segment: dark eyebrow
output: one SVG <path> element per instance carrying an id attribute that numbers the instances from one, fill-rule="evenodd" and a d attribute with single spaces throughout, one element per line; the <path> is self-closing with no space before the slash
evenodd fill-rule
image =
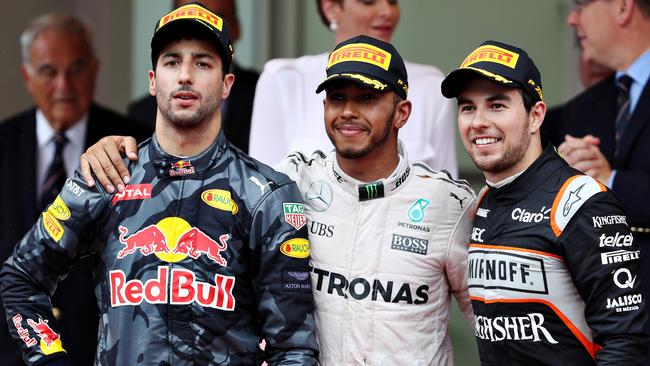
<path id="1" fill-rule="evenodd" d="M 192 57 L 195 58 L 207 58 L 214 59 L 214 57 L 211 53 L 205 52 L 192 52 Z"/>
<path id="2" fill-rule="evenodd" d="M 457 103 L 460 104 L 464 104 L 471 103 L 471 100 L 469 98 L 461 97 L 463 96 L 458 96 L 457 99 Z"/>
<path id="3" fill-rule="evenodd" d="M 497 93 L 499 94 L 496 94 L 487 98 L 486 97 L 486 101 L 492 102 L 500 100 L 509 101 L 511 101 L 511 99 L 508 95 L 501 93 Z"/>
<path id="4" fill-rule="evenodd" d="M 180 56 L 181 55 L 177 52 L 173 51 L 170 51 L 163 54 L 162 57 L 166 58 L 167 57 L 179 58 Z"/>

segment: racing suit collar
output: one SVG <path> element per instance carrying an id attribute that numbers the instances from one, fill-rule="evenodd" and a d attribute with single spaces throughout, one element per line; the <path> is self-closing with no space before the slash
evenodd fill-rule
<path id="1" fill-rule="evenodd" d="M 550 177 L 554 172 L 562 167 L 562 160 L 553 146 L 549 145 L 537 159 L 525 170 L 521 173 L 511 182 L 499 187 L 494 187 L 490 186 L 490 192 L 494 195 L 498 195 L 500 202 L 509 203 L 519 202 L 538 188 L 544 181 L 539 179 L 540 175 Z"/>
<path id="2" fill-rule="evenodd" d="M 412 169 L 406 152 L 401 141 L 398 140 L 398 153 L 399 161 L 397 167 L 389 177 L 370 182 L 363 182 L 352 177 L 345 173 L 338 164 L 336 157 L 336 152 L 332 151 L 327 158 L 333 162 L 330 174 L 334 181 L 338 182 L 341 187 L 347 192 L 352 195 L 358 197 L 359 201 L 366 201 L 392 195 L 399 191 L 399 187 L 405 183 L 409 177 Z"/>
<path id="3" fill-rule="evenodd" d="M 159 178 L 173 178 L 193 175 L 201 173 L 209 168 L 214 164 L 218 162 L 226 149 L 228 143 L 222 129 L 211 145 L 202 152 L 194 156 L 188 157 L 179 157 L 169 154 L 162 149 L 154 133 L 152 140 L 152 147 L 149 151 L 151 161 L 157 169 L 157 174 Z"/>

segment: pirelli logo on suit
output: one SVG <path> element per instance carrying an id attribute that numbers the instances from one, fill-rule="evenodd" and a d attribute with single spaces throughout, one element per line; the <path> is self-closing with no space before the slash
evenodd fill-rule
<path id="1" fill-rule="evenodd" d="M 362 62 L 374 65 L 388 71 L 392 55 L 389 53 L 379 48 L 369 44 L 361 43 L 355 43 L 346 45 L 332 52 L 328 60 L 327 69 L 341 62 L 351 61 Z"/>

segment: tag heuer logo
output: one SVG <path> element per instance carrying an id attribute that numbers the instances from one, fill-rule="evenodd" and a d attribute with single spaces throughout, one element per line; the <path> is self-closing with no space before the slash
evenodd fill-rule
<path id="1" fill-rule="evenodd" d="M 306 223 L 306 218 L 304 212 L 304 208 L 303 204 L 297 203 L 283 203 L 284 217 L 285 221 L 298 230 L 303 227 Z"/>

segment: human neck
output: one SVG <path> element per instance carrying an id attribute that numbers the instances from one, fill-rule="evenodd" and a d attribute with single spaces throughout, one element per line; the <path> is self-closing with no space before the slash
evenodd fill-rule
<path id="1" fill-rule="evenodd" d="M 345 158 L 337 153 L 336 156 L 337 162 L 340 168 L 348 175 L 353 178 L 363 182 L 370 182 L 389 177 L 395 170 L 399 162 L 399 158 L 396 148 L 391 150 L 391 154 L 380 154 L 374 155 L 375 151 L 363 157 L 352 159 Z"/>
<path id="2" fill-rule="evenodd" d="M 155 132 L 157 140 L 161 148 L 167 153 L 179 157 L 187 157 L 196 155 L 202 152 L 211 145 L 219 133 L 221 121 L 220 111 L 218 109 L 214 117 L 209 120 L 201 122 L 199 125 L 189 129 L 181 129 L 174 127 L 171 123 L 167 121 L 159 114 L 157 119 Z"/>

